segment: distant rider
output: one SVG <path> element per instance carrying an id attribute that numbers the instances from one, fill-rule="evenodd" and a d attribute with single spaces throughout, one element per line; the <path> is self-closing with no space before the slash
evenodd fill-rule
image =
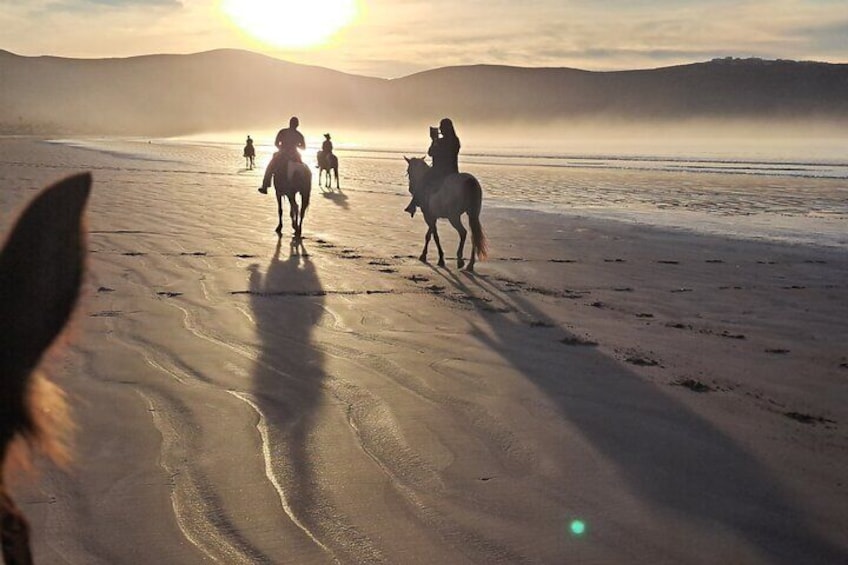
<path id="1" fill-rule="evenodd" d="M 325 139 L 322 144 L 322 151 L 326 159 L 332 154 L 333 150 L 333 144 L 331 140 L 331 136 L 329 132 L 324 134 Z"/>
<path id="2" fill-rule="evenodd" d="M 278 133 L 275 140 L 275 145 L 278 149 L 267 166 L 264 176 L 262 186 L 257 190 L 261 193 L 266 194 L 271 184 L 271 179 L 274 174 L 278 172 L 283 174 L 287 174 L 289 162 L 303 163 L 298 149 L 305 149 L 305 141 L 304 137 L 297 129 L 299 125 L 299 119 L 296 117 L 291 117 L 288 128 L 281 129 Z"/>
<path id="3" fill-rule="evenodd" d="M 447 117 L 440 121 L 439 128 L 430 127 L 431 144 L 427 152 L 432 158 L 432 166 L 423 180 L 421 190 L 429 192 L 435 191 L 446 177 L 451 174 L 458 173 L 458 156 L 461 144 L 456 134 L 452 121 Z M 416 206 L 420 206 L 420 196 L 413 195 L 412 200 L 404 210 L 414 217 Z"/>
<path id="4" fill-rule="evenodd" d="M 248 134 L 246 141 L 245 147 L 244 148 L 243 155 L 248 162 L 249 168 L 253 169 L 255 158 L 255 149 L 252 138 Z"/>

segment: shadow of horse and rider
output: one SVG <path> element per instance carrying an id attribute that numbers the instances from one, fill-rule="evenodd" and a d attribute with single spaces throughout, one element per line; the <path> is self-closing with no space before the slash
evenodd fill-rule
<path id="1" fill-rule="evenodd" d="M 549 398 L 559 416 L 580 431 L 593 448 L 611 463 L 631 491 L 654 507 L 690 517 L 707 528 L 729 531 L 770 562 L 785 564 L 804 562 L 839 562 L 844 556 L 840 548 L 814 531 L 803 508 L 758 459 L 722 429 L 599 350 L 570 355 L 559 349 L 539 347 L 536 337 L 528 335 L 525 324 L 502 316 L 493 321 L 480 301 L 471 301 L 489 325 L 472 330 L 483 345 L 499 352 L 505 361 Z M 438 267 L 446 266 L 436 221 L 446 218 L 458 233 L 457 268 L 473 271 L 476 260 L 486 257 L 488 243 L 480 221 L 483 190 L 478 180 L 468 173 L 451 173 L 434 187 L 425 182 L 430 168 L 424 158 L 406 158 L 409 189 L 422 212 L 427 228 L 420 260 L 426 263 L 430 239 L 435 240 L 439 255 Z M 488 276 L 461 277 L 448 269 L 431 267 L 448 285 L 469 296 L 483 292 L 523 318 L 536 320 L 553 327 L 557 323 L 526 298 L 507 294 Z M 267 311 L 267 285 L 274 281 L 294 279 L 305 283 L 312 290 L 321 287 L 308 256 L 294 248 L 288 261 L 279 261 L 279 246 L 256 299 L 255 312 L 262 317 L 263 333 L 280 320 Z M 299 181 L 288 182 L 288 175 L 275 182 L 279 207 L 284 194 L 292 204 L 291 216 L 297 238 L 302 232 L 303 219 L 309 200 L 311 174 L 306 166 L 298 169 Z M 305 388 L 299 401 L 314 413 L 324 374 L 320 369 L 314 377 L 300 384 Z M 308 460 L 305 429 L 296 431 L 293 458 Z M 260 373 L 261 390 L 273 389 L 279 378 L 278 374 Z M 468 231 L 461 220 L 467 215 L 472 238 L 470 260 L 465 264 L 464 246 Z M 305 491 L 313 471 L 305 466 L 295 473 Z M 595 404 L 602 398 L 614 399 L 616 410 L 595 411 Z M 273 426 L 287 430 L 296 419 L 271 416 Z M 263 407 L 271 415 L 286 412 L 268 399 Z M 322 366 L 320 354 L 313 348 L 310 366 Z M 612 517 L 595 527 L 620 528 Z M 293 198 L 298 192 L 304 199 L 298 208 Z M 531 346 L 539 351 L 534 357 L 525 353 Z M 601 381 L 590 376 L 599 372 L 606 377 Z M 276 350 L 276 342 L 268 344 L 268 351 Z M 580 369 L 585 366 L 595 367 L 593 372 Z M 279 360 L 273 359 L 265 365 L 271 367 Z M 615 421 L 606 420 L 613 412 Z M 639 451 L 633 445 L 645 446 Z"/>

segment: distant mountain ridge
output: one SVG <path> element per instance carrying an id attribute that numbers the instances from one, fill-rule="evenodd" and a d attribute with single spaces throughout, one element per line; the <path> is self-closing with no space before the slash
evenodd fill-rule
<path id="1" fill-rule="evenodd" d="M 352 127 L 392 128 L 402 124 L 429 123 L 443 115 L 467 123 L 511 124 L 516 123 L 542 124 L 570 119 L 630 119 L 673 120 L 697 118 L 728 118 L 848 120 L 848 64 L 751 59 L 717 59 L 707 62 L 643 70 L 597 72 L 566 68 L 534 68 L 480 65 L 439 68 L 392 80 L 353 75 L 319 67 L 298 64 L 240 50 L 219 50 L 187 55 L 158 55 L 105 59 L 76 59 L 53 57 L 23 57 L 0 49 L 0 133 L 53 133 L 167 135 L 279 126 L 293 113 L 310 122 Z"/>

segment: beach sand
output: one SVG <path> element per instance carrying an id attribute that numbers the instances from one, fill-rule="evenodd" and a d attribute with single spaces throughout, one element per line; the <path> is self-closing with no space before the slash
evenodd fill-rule
<path id="1" fill-rule="evenodd" d="M 88 214 L 90 261 L 84 293 L 68 343 L 47 369 L 67 392 L 76 418 L 75 462 L 65 471 L 41 461 L 36 478 L 15 480 L 14 494 L 33 524 L 36 560 L 43 563 L 205 563 L 848 563 L 848 251 L 731 239 L 579 217 L 486 207 L 482 219 L 492 252 L 472 276 L 455 269 L 456 234 L 446 222 L 440 226 L 448 268 L 418 262 L 426 226 L 402 212 L 407 195 L 376 192 L 342 174 L 342 193 L 314 192 L 301 246 L 291 242 L 287 216 L 283 238 L 277 239 L 274 198 L 256 193 L 260 171 L 203 174 L 174 161 L 152 163 L 28 139 L 0 138 L 0 226 L 4 231 L 36 189 L 73 171 L 93 170 L 94 186 Z"/>

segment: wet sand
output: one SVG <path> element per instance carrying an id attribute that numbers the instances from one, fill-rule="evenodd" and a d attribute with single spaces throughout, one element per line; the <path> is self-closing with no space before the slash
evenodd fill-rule
<path id="1" fill-rule="evenodd" d="M 37 481 L 15 483 L 15 494 L 32 521 L 38 562 L 103 563 L 838 563 L 848 560 L 848 408 L 848 251 L 729 239 L 579 217 L 484 207 L 483 222 L 492 252 L 472 276 L 455 269 L 456 235 L 446 222 L 440 228 L 449 266 L 419 263 L 425 224 L 402 213 L 407 197 L 368 190 L 369 182 L 342 177 L 342 193 L 315 190 L 301 245 L 276 235 L 273 199 L 255 192 L 261 170 L 202 175 L 179 163 L 153 163 L 23 139 L 0 139 L 0 224 L 5 232 L 16 212 L 38 187 L 73 171 L 93 170 L 94 188 L 88 216 L 91 255 L 85 292 L 65 356 L 48 369 L 67 390 L 78 421 L 75 465 L 65 472 L 43 463 Z"/>

